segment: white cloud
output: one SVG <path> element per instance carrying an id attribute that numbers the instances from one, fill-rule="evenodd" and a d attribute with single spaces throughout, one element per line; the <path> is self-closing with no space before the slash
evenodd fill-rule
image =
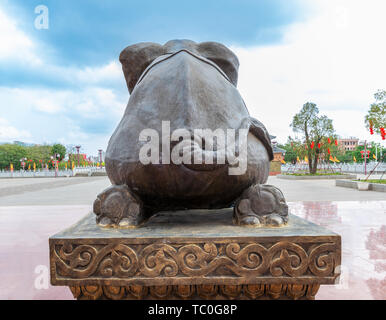
<path id="1" fill-rule="evenodd" d="M 57 65 L 47 62 L 44 67 L 41 71 L 46 75 L 53 78 L 60 77 L 59 80 L 70 84 L 74 84 L 85 86 L 97 86 L 106 85 L 125 84 L 124 79 L 123 73 L 120 64 L 116 61 L 111 61 L 106 64 L 98 66 L 81 68 L 72 66 L 65 66 Z"/>
<path id="2" fill-rule="evenodd" d="M 92 87 L 93 88 L 88 88 L 83 91 L 82 95 L 78 96 L 73 96 L 72 99 L 73 103 L 71 107 L 72 110 L 79 113 L 82 113 L 84 117 L 93 118 L 98 117 L 102 117 L 104 113 L 108 113 L 117 115 L 122 115 L 123 111 L 125 107 L 125 102 L 119 99 L 111 89 L 96 87 L 98 88 Z"/>
<path id="3" fill-rule="evenodd" d="M 47 98 L 37 98 L 34 102 L 33 100 L 33 104 L 36 109 L 36 110 L 48 113 L 56 113 L 62 110 L 62 106 L 58 105 L 56 101 L 52 101 L 51 99 Z"/>
<path id="4" fill-rule="evenodd" d="M 116 61 L 111 61 L 106 64 L 100 66 L 79 68 L 80 67 L 58 65 L 45 58 L 43 62 L 38 56 L 43 56 L 47 57 L 47 47 L 42 43 L 40 43 L 26 35 L 20 28 L 18 21 L 15 17 L 12 17 L 0 6 L 0 62 L 21 64 L 29 71 L 35 71 L 37 76 L 47 76 L 54 79 L 58 77 L 62 81 L 73 84 L 74 83 L 81 85 L 94 86 L 104 83 L 111 83 L 120 81 L 124 83 L 123 73 L 120 64 Z M 53 112 L 57 109 L 45 100 L 40 103 L 43 112 Z"/>
<path id="5" fill-rule="evenodd" d="M 124 81 L 123 75 L 121 67 L 119 63 L 115 61 L 112 61 L 107 64 L 99 67 L 86 67 L 85 69 L 77 70 L 73 70 L 74 75 L 75 73 L 75 78 L 77 82 L 89 83 L 92 84 L 104 81 L 114 81 L 118 79 Z"/>
<path id="6" fill-rule="evenodd" d="M 262 121 L 273 135 L 277 135 L 279 141 L 284 142 L 292 132 L 289 125 L 294 114 L 309 100 L 317 103 L 322 114 L 326 114 L 333 119 L 337 133 L 343 136 L 356 136 L 362 139 L 374 139 L 365 129 L 363 119 L 377 89 L 386 89 L 386 65 L 384 55 L 386 48 L 384 39 L 386 2 L 382 0 L 357 1 L 353 0 L 317 0 L 312 2 L 315 14 L 305 22 L 292 24 L 284 30 L 284 40 L 281 44 L 250 48 L 232 47 L 240 59 L 239 89 L 252 115 Z M 62 141 L 79 143 L 90 150 L 105 146 L 109 136 L 87 133 L 76 120 L 80 118 L 100 120 L 108 115 L 119 121 L 126 105 L 128 94 L 117 94 L 117 91 L 104 87 L 107 82 L 113 87 L 125 86 L 121 67 L 117 61 L 111 61 L 104 65 L 80 69 L 75 67 L 57 65 L 47 61 L 42 62 L 38 57 L 44 50 L 39 43 L 34 43 L 18 26 L 17 21 L 11 18 L 0 7 L 0 61 L 20 61 L 50 77 L 60 77 L 60 81 L 77 84 L 80 89 L 0 88 L 0 115 L 5 118 L 0 121 L 0 139 L 7 141 L 29 139 L 36 143 Z M 4 119 L 12 119 L 12 125 Z"/>
<path id="7" fill-rule="evenodd" d="M 333 119 L 337 133 L 343 136 L 356 136 L 362 139 L 375 138 L 367 133 L 363 120 L 375 93 L 379 89 L 386 89 L 386 65 L 385 60 L 386 44 L 384 40 L 384 33 L 386 29 L 386 20 L 383 15 L 386 10 L 386 1 L 356 1 L 352 0 L 330 1 L 320 0 L 314 2 L 317 14 L 304 22 L 291 25 L 284 31 L 284 42 L 278 45 L 250 48 L 251 49 L 232 47 L 241 62 L 238 87 L 252 115 L 264 122 L 271 133 L 277 136 L 279 141 L 285 142 L 288 135 L 292 134 L 289 124 L 294 114 L 299 111 L 305 102 L 312 101 L 319 106 L 321 114 L 326 114 Z"/>
<path id="8" fill-rule="evenodd" d="M 41 61 L 37 55 L 35 50 L 36 50 L 34 42 L 23 32 L 19 28 L 16 20 L 7 15 L 7 14 L 0 6 L 0 60 L 6 60 L 17 61 L 22 63 L 37 64 L 41 64 Z"/>
<path id="9" fill-rule="evenodd" d="M 14 88 L 0 87 L 0 98 L 4 105 L 11 106 L 22 109 L 26 112 L 36 111 L 51 114 L 60 114 L 65 113 L 76 116 L 78 112 L 84 117 L 95 117 L 102 116 L 106 113 L 117 115 L 122 115 L 125 107 L 125 97 L 118 96 L 112 89 L 100 87 L 87 87 L 83 89 L 76 90 L 64 89 L 47 89 L 25 88 Z"/>
<path id="10" fill-rule="evenodd" d="M 27 139 L 31 137 L 31 135 L 28 131 L 24 130 L 19 130 L 16 128 L 10 125 L 6 119 L 2 118 L 0 118 L 0 142 L 12 142 L 19 139 Z"/>
<path id="11" fill-rule="evenodd" d="M 111 89 L 96 87 L 88 87 L 77 90 L 62 90 L 27 88 L 10 88 L 0 87 L 0 114 L 4 117 L 0 119 L 0 142 L 11 142 L 15 140 L 38 143 L 52 143 L 60 141 L 66 144 L 72 143 L 81 144 L 86 152 L 95 153 L 98 148 L 106 148 L 110 134 L 100 133 L 99 130 L 103 130 L 103 125 L 111 126 L 118 123 L 121 118 L 127 102 L 127 96 L 119 95 Z M 12 119 L 12 127 L 9 123 L 7 119 Z"/>

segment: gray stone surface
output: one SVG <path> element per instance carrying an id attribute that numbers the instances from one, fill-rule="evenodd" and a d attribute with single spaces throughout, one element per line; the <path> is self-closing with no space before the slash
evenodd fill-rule
<path id="1" fill-rule="evenodd" d="M 47 179 L 39 178 L 29 178 L 5 179 L 0 182 L 0 197 L 10 195 L 23 194 L 27 192 L 33 192 L 39 190 L 49 190 L 53 188 L 57 188 L 76 185 L 78 184 L 89 183 L 93 180 L 83 179 L 78 177 L 76 178 L 71 178 L 60 177 L 56 178 L 45 178 Z"/>
<path id="2" fill-rule="evenodd" d="M 335 180 L 288 180 L 278 179 L 274 176 L 270 176 L 267 183 L 274 185 L 281 189 L 287 201 L 362 201 L 385 200 L 385 193 L 373 191 L 371 192 L 361 192 L 356 189 L 344 188 L 335 186 Z"/>
<path id="3" fill-rule="evenodd" d="M 384 184 L 382 184 L 370 183 L 369 188 L 370 190 L 375 191 L 382 192 L 386 192 L 386 185 Z"/>
<path id="4" fill-rule="evenodd" d="M 347 180 L 336 180 L 336 186 L 341 187 L 343 187 L 357 189 L 357 181 Z M 369 191 L 382 192 L 386 192 L 386 186 L 385 184 L 369 183 Z"/>
<path id="5" fill-rule="evenodd" d="M 31 178 L 9 179 L 0 179 L 0 206 L 24 206 L 32 205 L 36 206 L 45 205 L 88 205 L 91 207 L 96 194 L 102 189 L 106 188 L 111 184 L 106 176 L 103 177 L 83 177 L 61 178 Z"/>
<path id="6" fill-rule="evenodd" d="M 335 186 L 336 185 L 338 187 L 344 187 L 348 188 L 357 189 L 357 183 L 355 181 L 349 180 L 336 180 Z"/>
<path id="7" fill-rule="evenodd" d="M 194 238 L 211 237 L 215 238 L 224 237 L 228 238 L 237 237 L 242 237 L 245 241 L 250 237 L 280 237 L 337 236 L 337 234 L 325 228 L 291 214 L 288 224 L 284 227 L 279 228 L 275 227 L 246 227 L 236 226 L 232 224 L 232 217 L 233 211 L 230 207 L 226 209 L 204 210 L 195 210 L 168 212 L 160 212 L 153 216 L 143 227 L 126 229 L 101 227 L 95 224 L 95 216 L 91 212 L 74 225 L 66 229 L 51 237 L 51 239 L 86 239 L 93 238 L 103 239 L 118 238 L 122 239 L 127 238 L 133 239 L 162 238 Z"/>
<path id="8" fill-rule="evenodd" d="M 87 205 L 91 207 L 96 194 L 101 190 L 106 188 L 111 184 L 107 177 L 82 177 L 78 178 L 50 178 L 0 179 L 0 206 L 48 205 Z M 345 188 L 335 186 L 335 180 L 285 180 L 270 176 L 267 183 L 276 186 L 282 190 L 287 201 L 358 201 L 385 200 L 385 193 L 376 191 L 368 192 L 361 192 L 355 189 Z M 21 192 L 10 194 L 6 190 L 11 187 L 20 187 Z M 63 179 L 69 182 L 63 186 Z"/>

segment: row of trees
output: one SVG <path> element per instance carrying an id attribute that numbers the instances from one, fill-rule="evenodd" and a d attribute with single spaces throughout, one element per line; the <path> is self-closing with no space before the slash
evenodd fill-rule
<path id="1" fill-rule="evenodd" d="M 2 144 L 0 147 L 0 170 L 9 169 L 12 163 L 14 170 L 18 170 L 22 167 L 20 159 L 27 159 L 26 164 L 26 168 L 30 163 L 35 163 L 37 167 L 47 164 L 50 168 L 53 167 L 51 156 L 58 155 L 56 159 L 60 161 L 64 159 L 66 155 L 66 148 L 61 144 L 47 145 L 43 145 L 25 146 L 14 144 Z"/>
<path id="2" fill-rule="evenodd" d="M 364 150 L 364 146 L 359 146 L 353 151 L 345 151 L 338 147 L 337 138 L 331 119 L 324 115 L 319 115 L 319 110 L 315 103 L 307 102 L 303 106 L 299 113 L 295 115 L 290 125 L 295 133 L 300 133 L 301 138 L 295 138 L 289 137 L 285 145 L 280 145 L 286 152 L 284 161 L 294 163 L 300 159 L 307 159 L 310 174 L 315 174 L 317 171 L 317 165 L 321 160 L 328 161 L 335 158 L 342 162 L 364 162 L 361 151 Z M 365 126 L 369 129 L 371 134 L 380 134 L 385 141 L 386 114 L 385 110 L 386 102 L 386 91 L 379 91 L 374 95 L 375 101 L 371 106 L 365 118 Z M 370 152 L 370 160 L 377 152 L 378 160 L 380 154 L 386 154 L 386 148 L 376 150 L 377 146 L 373 142 L 371 148 L 367 148 Z M 386 162 L 385 156 L 382 160 Z"/>
<path id="3" fill-rule="evenodd" d="M 375 102 L 370 105 L 370 109 L 365 117 L 365 126 L 369 129 L 371 134 L 379 134 L 382 136 L 382 140 L 386 139 L 385 135 L 386 119 L 386 90 L 380 90 L 374 94 Z"/>
<path id="4" fill-rule="evenodd" d="M 288 163 L 296 163 L 298 156 L 302 160 L 308 155 L 305 153 L 305 149 L 301 145 L 301 141 L 288 137 L 287 142 L 283 145 L 277 145 L 281 148 L 285 150 L 285 155 L 284 160 Z M 363 145 L 362 145 L 357 147 L 352 151 L 345 151 L 340 148 L 335 148 L 335 145 L 331 149 L 331 154 L 335 157 L 342 163 L 354 163 L 352 162 L 362 163 L 364 162 L 361 151 L 365 150 Z M 386 148 L 382 148 L 380 145 L 376 146 L 377 145 L 373 142 L 365 148 L 370 151 L 369 156 L 367 161 L 375 161 L 374 156 L 379 160 L 381 155 L 385 155 L 383 158 L 383 162 L 386 162 Z M 324 153 L 322 159 L 328 161 L 329 158 L 325 159 Z"/>

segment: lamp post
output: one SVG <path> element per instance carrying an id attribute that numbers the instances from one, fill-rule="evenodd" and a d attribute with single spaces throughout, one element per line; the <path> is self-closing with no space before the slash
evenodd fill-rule
<path id="1" fill-rule="evenodd" d="M 365 140 L 364 147 L 364 172 L 366 176 L 367 172 L 367 159 L 369 158 L 369 154 L 370 152 L 371 151 L 367 150 L 367 140 Z"/>
<path id="2" fill-rule="evenodd" d="M 100 168 L 102 168 L 102 149 L 99 149 L 98 152 L 99 152 Z"/>
<path id="3" fill-rule="evenodd" d="M 51 157 L 52 161 L 54 158 L 55 168 L 55 178 L 57 177 L 58 171 L 58 162 L 57 158 L 60 158 L 60 154 L 56 153 L 52 156 Z"/>
<path id="4" fill-rule="evenodd" d="M 75 147 L 77 151 L 77 158 L 78 168 L 79 166 L 79 153 L 81 146 L 79 145 Z"/>
<path id="5" fill-rule="evenodd" d="M 27 159 L 28 158 L 23 158 L 21 159 L 20 160 L 22 168 L 23 166 L 23 172 L 25 169 L 25 162 Z"/>

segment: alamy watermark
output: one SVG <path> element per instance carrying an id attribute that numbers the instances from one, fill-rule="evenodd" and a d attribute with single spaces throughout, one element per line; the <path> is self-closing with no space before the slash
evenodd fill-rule
<path id="1" fill-rule="evenodd" d="M 37 274 L 36 278 L 35 276 L 34 285 L 35 289 L 40 290 L 44 289 L 45 290 L 49 288 L 49 270 L 47 266 L 45 265 L 37 265 L 34 270 L 35 274 Z"/>
<path id="2" fill-rule="evenodd" d="M 228 164 L 228 175 L 241 175 L 245 173 L 247 168 L 247 143 L 248 129 L 241 129 L 237 130 L 233 129 L 217 129 L 213 130 L 209 129 L 194 129 L 193 132 L 183 128 L 179 128 L 170 133 L 170 121 L 162 121 L 161 128 L 161 140 L 158 131 L 148 128 L 141 131 L 139 137 L 139 141 L 145 142 L 140 149 L 139 154 L 139 159 L 141 163 L 145 165 L 152 164 L 174 164 L 179 165 L 183 164 L 190 165 L 199 165 Z"/>
<path id="3" fill-rule="evenodd" d="M 48 29 L 49 27 L 49 11 L 47 6 L 43 5 L 37 5 L 34 10 L 35 14 L 39 14 L 36 17 L 34 21 L 34 24 L 35 28 L 39 30 L 44 29 Z"/>

